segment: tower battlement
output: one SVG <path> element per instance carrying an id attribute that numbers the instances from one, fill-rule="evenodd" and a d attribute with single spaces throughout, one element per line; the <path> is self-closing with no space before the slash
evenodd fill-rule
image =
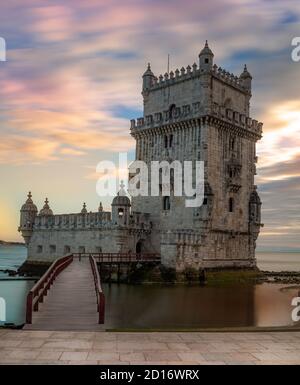
<path id="1" fill-rule="evenodd" d="M 166 72 L 163 76 L 161 73 L 158 77 L 153 76 L 152 80 L 149 85 L 149 87 L 143 92 L 150 92 L 162 88 L 169 87 L 175 84 L 194 79 L 195 78 L 199 78 L 203 73 L 195 62 L 192 66 L 182 67 L 179 71 L 178 67 L 175 71 Z M 215 77 L 230 86 L 234 87 L 242 92 L 249 93 L 249 89 L 245 86 L 241 76 L 237 76 L 223 68 L 214 64 L 212 69 L 210 70 L 208 74 Z"/>
<path id="2" fill-rule="evenodd" d="M 217 115 L 220 108 L 220 117 L 223 117 L 223 108 L 228 109 L 224 117 L 231 120 L 231 115 L 235 116 L 235 122 L 245 126 L 245 121 L 249 116 L 249 107 L 251 95 L 252 81 L 252 77 L 248 70 L 246 64 L 240 76 L 237 76 L 220 67 L 213 63 L 214 56 L 206 41 L 205 46 L 199 54 L 199 64 L 195 63 L 191 66 L 183 67 L 179 70 L 171 71 L 157 77 L 152 71 L 149 63 L 147 69 L 143 75 L 143 83 L 142 92 L 144 103 L 144 117 L 137 120 L 137 126 L 142 128 L 145 124 L 148 126 L 162 123 L 167 120 L 175 119 L 185 119 L 189 117 L 197 117 L 205 115 Z M 242 116 L 240 118 L 237 113 Z"/>

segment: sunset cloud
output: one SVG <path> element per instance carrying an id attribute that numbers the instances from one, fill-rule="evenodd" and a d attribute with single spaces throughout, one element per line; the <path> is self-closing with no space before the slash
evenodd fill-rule
<path id="1" fill-rule="evenodd" d="M 238 75 L 246 62 L 253 77 L 253 98 L 251 102 L 251 115 L 264 123 L 264 136 L 258 147 L 259 158 L 257 182 L 264 203 L 265 237 L 272 238 L 269 233 L 282 232 L 279 228 L 280 220 L 288 223 L 289 228 L 299 229 L 299 223 L 286 206 L 280 201 L 283 187 L 285 196 L 297 205 L 300 150 L 300 106 L 299 99 L 300 65 L 291 61 L 291 38 L 299 35 L 300 4 L 292 0 L 281 1 L 247 0 L 213 0 L 209 2 L 170 0 L 126 0 L 122 2 L 114 0 L 59 0 L 54 2 L 49 0 L 11 0 L 1 5 L 0 33 L 7 41 L 7 62 L 0 64 L 0 172 L 10 174 L 16 181 L 20 179 L 21 165 L 28 167 L 43 165 L 43 170 L 35 176 L 41 178 L 53 167 L 58 167 L 61 174 L 69 175 L 71 167 L 81 163 L 82 183 L 78 189 L 78 195 L 85 193 L 89 182 L 94 183 L 96 164 L 110 153 L 134 150 L 134 142 L 129 133 L 129 119 L 138 117 L 142 112 L 141 77 L 149 60 L 156 75 L 166 72 L 168 53 L 172 70 L 195 62 L 206 38 L 215 53 L 215 62 Z M 86 164 L 95 166 L 87 170 Z M 7 198 L 1 196 L 2 203 Z"/>

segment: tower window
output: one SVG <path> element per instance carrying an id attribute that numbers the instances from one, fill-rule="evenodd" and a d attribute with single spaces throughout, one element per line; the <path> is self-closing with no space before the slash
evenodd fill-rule
<path id="1" fill-rule="evenodd" d="M 170 198 L 169 196 L 165 196 L 163 199 L 163 210 L 168 211 L 170 210 Z"/>
<path id="2" fill-rule="evenodd" d="M 205 58 L 205 63 L 208 64 L 209 63 L 209 59 L 207 58 Z"/>
<path id="3" fill-rule="evenodd" d="M 124 215 L 124 209 L 123 208 L 119 208 L 118 210 L 118 214 L 119 218 L 122 218 Z"/>
<path id="4" fill-rule="evenodd" d="M 208 201 L 206 196 L 203 200 L 203 205 L 207 205 Z"/>
<path id="5" fill-rule="evenodd" d="M 168 138 L 167 134 L 164 138 L 164 142 L 165 148 L 168 148 Z"/>
<path id="6" fill-rule="evenodd" d="M 170 135 L 169 140 L 169 147 L 172 147 L 173 143 L 173 135 Z"/>
<path id="7" fill-rule="evenodd" d="M 175 104 L 172 104 L 169 109 L 169 119 L 171 119 L 175 116 L 175 112 L 176 108 Z"/>
<path id="8" fill-rule="evenodd" d="M 233 212 L 234 210 L 234 200 L 231 196 L 231 198 L 229 198 L 229 212 Z"/>
<path id="9" fill-rule="evenodd" d="M 64 254 L 68 254 L 72 251 L 71 250 L 70 246 L 65 246 L 64 249 Z"/>
<path id="10" fill-rule="evenodd" d="M 236 139 L 232 138 L 230 140 L 230 150 L 233 151 L 235 147 L 235 140 Z"/>
<path id="11" fill-rule="evenodd" d="M 55 253 L 56 251 L 56 245 L 50 245 L 50 253 Z"/>

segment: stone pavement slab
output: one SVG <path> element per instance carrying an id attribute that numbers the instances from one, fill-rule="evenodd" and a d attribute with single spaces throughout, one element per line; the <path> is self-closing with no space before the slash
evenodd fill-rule
<path id="1" fill-rule="evenodd" d="M 291 331 L 285 332 L 253 332 L 249 333 L 215 332 L 168 332 L 131 333 L 113 332 L 78 332 L 11 330 L 0 329 L 0 364 L 55 364 L 64 365 L 68 364 L 89 365 L 128 364 L 179 365 L 241 365 L 269 365 L 273 364 L 300 365 L 300 333 Z"/>

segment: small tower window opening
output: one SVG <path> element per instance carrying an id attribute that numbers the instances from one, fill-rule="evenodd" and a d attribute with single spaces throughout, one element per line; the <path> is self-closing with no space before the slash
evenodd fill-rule
<path id="1" fill-rule="evenodd" d="M 236 139 L 232 138 L 230 140 L 230 149 L 232 152 L 235 148 L 235 140 Z"/>
<path id="2" fill-rule="evenodd" d="M 170 210 L 170 198 L 169 196 L 165 196 L 163 199 L 163 210 L 168 211 Z"/>
<path id="3" fill-rule="evenodd" d="M 171 119 L 175 116 L 175 112 L 176 108 L 175 104 L 172 104 L 169 109 L 169 119 Z"/>
<path id="4" fill-rule="evenodd" d="M 205 64 L 208 64 L 209 63 L 209 59 L 207 58 L 205 58 Z"/>
<path id="5" fill-rule="evenodd" d="M 173 135 L 170 135 L 169 140 L 169 147 L 172 147 L 173 145 Z"/>
<path id="6" fill-rule="evenodd" d="M 165 135 L 164 140 L 164 144 L 165 148 L 168 148 L 168 137 L 169 136 Z"/>
<path id="7" fill-rule="evenodd" d="M 208 200 L 207 197 L 204 197 L 203 201 L 203 205 L 207 205 L 208 204 Z"/>
<path id="8" fill-rule="evenodd" d="M 50 245 L 50 253 L 55 253 L 56 251 L 56 245 Z"/>
<path id="9" fill-rule="evenodd" d="M 64 254 L 69 254 L 71 251 L 71 247 L 69 246 L 65 246 L 64 249 Z"/>
<path id="10" fill-rule="evenodd" d="M 231 196 L 231 198 L 229 198 L 229 212 L 233 212 L 234 210 L 234 200 Z"/>
<path id="11" fill-rule="evenodd" d="M 124 216 L 124 209 L 123 208 L 119 208 L 118 211 L 118 217 L 121 218 Z"/>

